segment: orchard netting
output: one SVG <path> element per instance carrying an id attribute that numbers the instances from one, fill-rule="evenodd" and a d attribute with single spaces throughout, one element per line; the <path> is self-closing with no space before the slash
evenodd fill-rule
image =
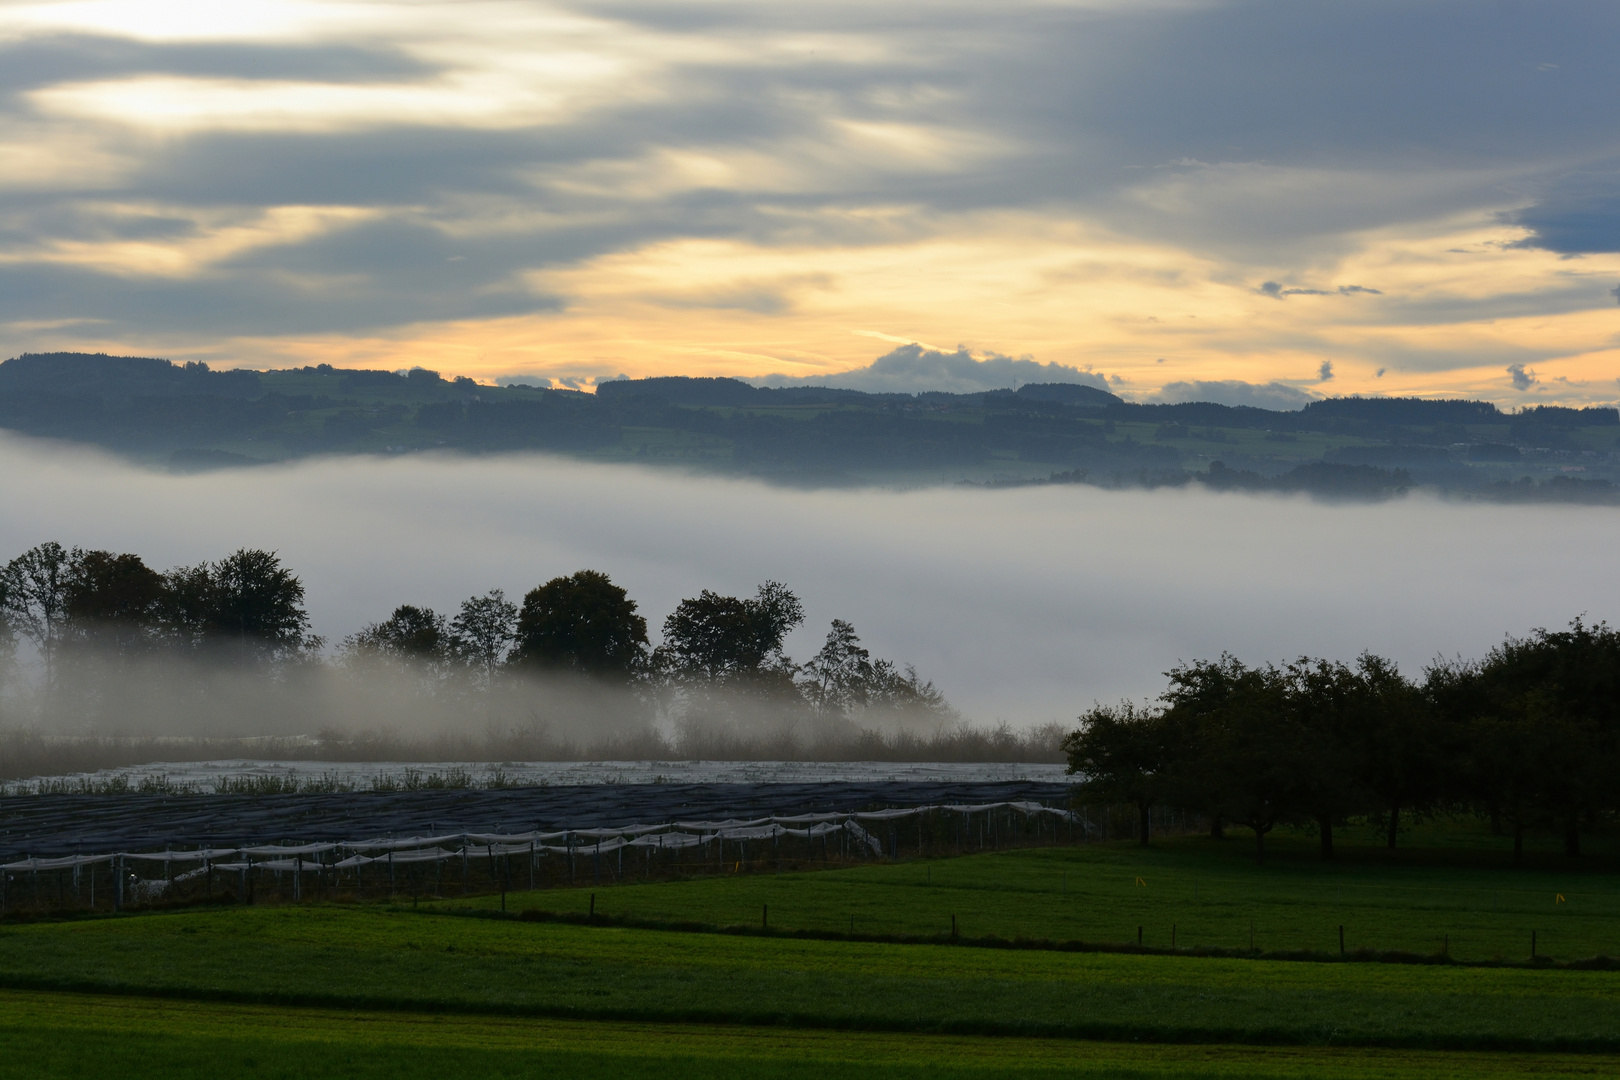
<path id="1" fill-rule="evenodd" d="M 1026 800 L 968 804 L 940 804 L 881 810 L 773 815 L 747 819 L 673 821 L 609 827 L 493 833 L 463 833 L 290 844 L 110 852 L 17 860 L 0 865 L 0 910 L 115 910 L 163 902 L 394 898 L 403 894 L 415 898 L 657 878 L 688 874 L 843 865 L 864 861 L 949 855 L 1033 844 L 1083 841 L 1100 830 L 1085 813 Z"/>

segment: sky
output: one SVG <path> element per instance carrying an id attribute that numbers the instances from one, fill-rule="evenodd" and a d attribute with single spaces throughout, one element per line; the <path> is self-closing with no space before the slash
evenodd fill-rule
<path id="1" fill-rule="evenodd" d="M 261 368 L 322 363 L 586 386 L 616 375 L 694 374 L 919 389 L 1085 380 L 1138 400 L 1210 399 L 1296 407 L 1316 396 L 1355 393 L 1480 396 L 1505 406 L 1620 400 L 1620 9 L 1610 0 L 1118 0 L 781 4 L 716 0 L 599 3 L 100 0 L 0 1 L 0 354 L 73 349 Z"/>
<path id="2" fill-rule="evenodd" d="M 787 653 L 803 662 L 821 646 L 833 618 L 848 620 L 875 656 L 918 667 L 972 723 L 1018 725 L 1071 721 L 1095 701 L 1154 697 L 1174 664 L 1232 653 L 1250 663 L 1285 662 L 1304 654 L 1351 662 L 1365 649 L 1393 658 L 1414 679 L 1438 657 L 1480 657 L 1506 635 L 1564 626 L 1577 616 L 1620 623 L 1620 588 L 1612 569 L 1620 522 L 1612 507 L 1461 504 L 1414 496 L 1378 504 L 1334 505 L 1292 497 L 1168 489 L 1113 491 L 1074 485 L 1003 489 L 793 490 L 756 482 L 521 455 L 481 458 L 423 455 L 342 458 L 184 476 L 157 472 L 95 451 L 3 435 L 0 446 L 0 561 L 45 540 L 139 554 L 158 570 L 213 560 L 241 546 L 274 549 L 305 584 L 312 629 L 334 643 L 406 602 L 452 613 L 463 599 L 499 587 L 514 599 L 552 577 L 587 567 L 606 572 L 636 600 L 653 636 L 680 600 L 706 590 L 748 597 L 763 580 L 782 580 L 803 599 L 808 621 L 787 640 Z"/>

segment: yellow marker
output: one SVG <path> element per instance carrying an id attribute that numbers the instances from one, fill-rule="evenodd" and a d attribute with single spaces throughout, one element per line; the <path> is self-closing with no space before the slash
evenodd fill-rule
<path id="1" fill-rule="evenodd" d="M 1555 904 L 1560 904 L 1566 902 L 1564 895 L 1558 892 L 1555 896 Z"/>
<path id="2" fill-rule="evenodd" d="M 1135 884 L 1138 886 L 1145 886 L 1145 880 L 1138 876 L 1135 880 Z"/>

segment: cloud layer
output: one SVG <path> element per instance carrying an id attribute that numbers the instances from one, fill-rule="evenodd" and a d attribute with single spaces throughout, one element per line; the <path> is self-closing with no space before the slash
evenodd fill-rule
<path id="1" fill-rule="evenodd" d="M 998 389 L 1012 389 L 1029 383 L 1072 383 L 1108 389 L 1108 382 L 1105 376 L 1064 365 L 996 355 L 976 357 L 963 346 L 950 353 L 914 343 L 897 347 L 865 367 L 823 375 L 798 376 L 772 375 L 750 380 L 760 386 L 777 387 L 815 385 L 874 392 L 916 393 L 923 391 L 969 393 Z"/>
<path id="2" fill-rule="evenodd" d="M 1232 406 L 1249 406 L 1273 410 L 1297 411 L 1321 396 L 1288 384 L 1274 381 L 1266 384 L 1254 384 L 1238 380 L 1199 380 L 1171 382 L 1147 398 L 1149 402 L 1172 404 L 1190 402 L 1211 402 Z"/>
<path id="3" fill-rule="evenodd" d="M 0 353 L 77 347 L 259 364 L 312 361 L 589 379 L 622 371 L 823 377 L 867 364 L 866 332 L 1119 376 L 1143 394 L 1180 382 L 1297 380 L 1331 361 L 1337 390 L 1398 392 L 1479 394 L 1506 402 L 1612 399 L 1617 356 L 1611 291 L 1620 280 L 1619 71 L 1609 55 L 1620 12 L 1600 0 L 1527 8 L 1436 0 L 1298 5 L 1278 0 L 970 4 L 532 3 L 504 0 L 346 5 L 260 0 L 224 6 L 108 0 L 98 3 L 17 3 L 0 12 Z M 1547 374 L 1526 388 L 1504 373 L 1513 362 Z"/>

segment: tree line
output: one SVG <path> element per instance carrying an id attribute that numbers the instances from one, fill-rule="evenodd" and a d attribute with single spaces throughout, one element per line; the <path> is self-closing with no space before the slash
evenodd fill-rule
<path id="1" fill-rule="evenodd" d="M 682 601 L 663 623 L 662 641 L 654 647 L 637 603 L 605 573 L 587 569 L 546 581 L 514 603 L 499 588 L 463 601 L 452 615 L 409 603 L 343 639 L 329 657 L 324 639 L 311 633 L 303 583 L 272 551 L 241 549 L 218 560 L 158 572 L 134 554 L 72 548 L 48 541 L 10 560 L 0 572 L 0 674 L 15 675 L 18 639 L 29 641 L 40 663 L 42 691 L 48 701 L 93 668 L 173 654 L 275 675 L 321 663 L 400 676 L 424 694 L 466 694 L 532 675 L 559 676 L 627 692 L 661 708 L 715 714 L 760 705 L 846 719 L 884 709 L 942 721 L 956 716 L 939 690 L 913 670 L 870 655 L 850 623 L 835 618 L 819 652 L 802 664 L 783 651 L 787 635 L 806 621 L 801 599 L 784 584 L 766 581 L 751 597 L 724 596 L 708 590 Z"/>
<path id="2" fill-rule="evenodd" d="M 1560 832 L 1567 855 L 1579 855 L 1582 832 L 1620 813 L 1620 631 L 1577 619 L 1566 629 L 1507 638 L 1482 659 L 1437 661 L 1417 680 L 1409 679 L 1389 660 L 1367 652 L 1352 665 L 1306 657 L 1285 665 L 1250 666 L 1231 656 L 1181 665 L 1167 673 L 1168 686 L 1155 702 L 1093 706 L 1063 744 L 1071 773 L 1080 774 L 1079 798 L 1136 807 L 1140 841 L 1147 844 L 1152 808 L 1178 809 L 1204 817 L 1217 837 L 1228 824 L 1252 830 L 1259 859 L 1268 833 L 1281 824 L 1315 828 L 1323 858 L 1333 858 L 1334 828 L 1356 820 L 1372 822 L 1394 848 L 1403 822 L 1442 812 L 1475 813 L 1513 837 L 1516 861 L 1530 829 Z"/>

